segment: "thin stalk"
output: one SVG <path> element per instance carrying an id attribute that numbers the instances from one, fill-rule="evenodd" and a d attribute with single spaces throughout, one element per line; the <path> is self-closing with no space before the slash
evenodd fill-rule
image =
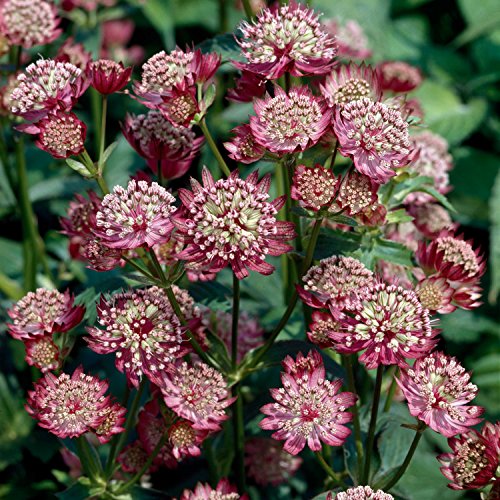
<path id="1" fill-rule="evenodd" d="M 286 253 L 281 255 L 281 274 L 283 286 L 284 298 L 285 303 L 289 299 L 288 292 L 288 288 L 290 269 L 290 262 L 288 257 Z M 285 173 L 282 164 L 280 163 L 276 171 L 276 176 L 277 192 L 279 196 L 286 195 L 285 186 Z M 278 215 L 279 220 L 286 221 L 286 210 L 281 209 Z"/>
<path id="2" fill-rule="evenodd" d="M 99 473 L 101 468 L 100 464 L 97 464 L 85 435 L 82 435 L 76 439 L 76 444 L 78 456 L 82 464 L 83 469 L 85 473 L 91 480 L 95 481 L 99 477 Z"/>
<path id="3" fill-rule="evenodd" d="M 358 478 L 360 478 L 363 470 L 363 457 L 364 453 L 362 441 L 358 407 L 356 402 L 352 407 L 354 435 L 357 454 L 357 466 Z M 353 355 L 343 356 L 344 363 L 344 367 L 346 371 L 348 387 L 350 393 L 357 394 L 356 390 L 353 366 Z"/>
<path id="4" fill-rule="evenodd" d="M 371 459 L 374 449 L 374 444 L 376 427 L 381 390 L 384 366 L 380 364 L 377 370 L 371 413 L 368 436 L 367 440 L 365 462 L 361 484 L 367 484 L 369 478 Z"/>
<path id="5" fill-rule="evenodd" d="M 233 470 L 239 492 L 242 494 L 246 491 L 245 477 L 244 456 L 244 444 L 245 440 L 244 431 L 243 406 L 243 402 L 240 388 L 240 384 L 235 384 L 232 388 L 232 395 L 237 398 L 233 406 L 233 421 L 234 443 L 235 456 L 233 463 Z"/>
<path id="6" fill-rule="evenodd" d="M 393 488 L 403 475 L 408 467 L 418 446 L 419 442 L 426 427 L 425 425 L 421 426 L 419 425 L 413 440 L 402 465 L 401 465 L 395 475 L 390 478 L 388 482 L 381 487 L 384 491 L 388 491 Z"/>
<path id="7" fill-rule="evenodd" d="M 396 392 L 397 386 L 396 378 L 398 370 L 396 369 L 394 373 L 384 406 L 383 411 L 383 412 L 387 412 L 390 410 L 394 396 L 395 392 Z"/>
<path id="8" fill-rule="evenodd" d="M 101 130 L 101 97 L 98 91 L 93 88 L 90 88 L 91 104 L 91 109 L 94 128 L 94 133 L 95 143 L 94 150 L 95 152 L 99 151 L 100 146 Z"/>
<path id="9" fill-rule="evenodd" d="M 228 25 L 227 4 L 228 2 L 225 0 L 219 0 L 219 31 L 222 35 L 228 31 Z"/>
<path id="10" fill-rule="evenodd" d="M 336 140 L 334 148 L 331 154 L 327 159 L 324 164 L 324 169 L 329 169 L 334 165 L 338 149 L 339 142 Z"/>
<path id="11" fill-rule="evenodd" d="M 208 144 L 218 163 L 220 168 L 224 174 L 227 178 L 231 173 L 214 140 L 206 124 L 205 117 L 200 121 L 199 125 L 206 139 Z"/>
<path id="12" fill-rule="evenodd" d="M 158 184 L 161 186 L 163 186 L 163 175 L 161 162 L 159 159 L 157 162 L 157 176 Z"/>
<path id="13" fill-rule="evenodd" d="M 122 256 L 122 259 L 133 267 L 137 270 L 142 274 L 153 281 L 154 283 L 157 279 L 145 269 L 143 268 L 131 259 L 127 258 L 129 257 Z"/>
<path id="14" fill-rule="evenodd" d="M 251 21 L 254 15 L 253 10 L 251 6 L 250 0 L 242 0 L 243 7 L 248 21 Z"/>
<path id="15" fill-rule="evenodd" d="M 101 115 L 101 119 L 99 149 L 98 172 L 99 176 L 102 176 L 102 172 L 104 165 L 102 164 L 103 160 L 103 156 L 105 148 L 106 138 L 106 124 L 107 114 L 108 100 L 106 95 L 103 95 L 102 98 Z"/>
<path id="16" fill-rule="evenodd" d="M 232 367 L 234 371 L 237 365 L 238 345 L 238 324 L 239 318 L 240 296 L 240 282 L 233 271 L 233 298 L 232 321 L 232 332 L 231 357 Z"/>
<path id="17" fill-rule="evenodd" d="M 341 478 L 341 474 L 337 474 L 329 465 L 325 460 L 320 450 L 314 453 L 316 457 L 321 466 L 334 483 L 335 486 L 342 486 L 342 487 L 346 486 L 345 482 Z"/>
<path id="18" fill-rule="evenodd" d="M 284 86 L 285 88 L 285 92 L 288 93 L 291 87 L 291 74 L 288 72 L 286 72 L 284 76 L 285 80 Z"/>

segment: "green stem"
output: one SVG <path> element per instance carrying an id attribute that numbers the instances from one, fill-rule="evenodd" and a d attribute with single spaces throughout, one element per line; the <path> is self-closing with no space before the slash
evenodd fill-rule
<path id="1" fill-rule="evenodd" d="M 101 117 L 100 138 L 99 145 L 100 143 L 98 166 L 98 173 L 99 177 L 102 177 L 103 167 L 104 169 L 103 160 L 103 156 L 105 148 L 106 138 L 106 130 L 107 108 L 108 101 L 106 95 L 102 95 Z"/>
<path id="2" fill-rule="evenodd" d="M 367 440 L 365 462 L 361 484 L 367 484 L 368 482 L 372 455 L 374 451 L 374 446 L 376 426 L 381 392 L 383 373 L 384 368 L 383 365 L 378 365 L 377 371 L 371 413 L 368 436 Z"/>
<path id="3" fill-rule="evenodd" d="M 227 33 L 228 29 L 227 3 L 229 3 L 225 0 L 219 0 L 219 32 L 222 34 Z"/>
<path id="4" fill-rule="evenodd" d="M 397 368 L 394 373 L 384 406 L 383 411 L 383 412 L 387 412 L 390 410 L 395 392 L 396 392 L 397 386 L 396 378 L 398 369 L 397 371 Z"/>
<path id="5" fill-rule="evenodd" d="M 239 317 L 240 295 L 240 282 L 233 271 L 233 298 L 232 321 L 232 332 L 231 357 L 232 367 L 234 371 L 237 366 L 238 344 L 238 325 Z"/>
<path id="6" fill-rule="evenodd" d="M 280 256 L 281 262 L 281 274 L 283 286 L 283 296 L 285 304 L 289 300 L 288 289 L 289 278 L 290 270 L 290 262 L 286 252 Z M 278 196 L 286 195 L 285 186 L 285 174 L 284 169 L 282 164 L 280 163 L 276 171 L 276 178 L 277 190 Z M 278 214 L 278 220 L 286 221 L 287 214 L 285 206 Z"/>
<path id="7" fill-rule="evenodd" d="M 326 169 L 330 169 L 332 165 L 334 165 L 338 149 L 339 142 L 336 140 L 334 148 L 331 154 L 327 159 L 324 164 L 324 168 Z"/>
<path id="8" fill-rule="evenodd" d="M 205 117 L 200 121 L 199 125 L 203 133 L 212 152 L 217 160 L 218 164 L 224 175 L 228 177 L 231 173 L 228 166 L 222 156 L 208 128 L 206 124 Z"/>
<path id="9" fill-rule="evenodd" d="M 122 259 L 133 267 L 137 270 L 142 274 L 148 278 L 153 282 L 157 282 L 156 278 L 145 269 L 143 268 L 131 259 L 125 256 L 122 256 Z"/>
<path id="10" fill-rule="evenodd" d="M 250 0 L 242 0 L 242 2 L 246 16 L 249 22 L 250 21 L 251 21 L 254 15 L 253 10 L 251 6 Z"/>
<path id="11" fill-rule="evenodd" d="M 234 443 L 234 447 L 235 455 L 233 465 L 233 469 L 238 489 L 242 495 L 246 489 L 245 478 L 244 455 L 244 444 L 245 440 L 244 431 L 243 406 L 243 402 L 239 383 L 232 386 L 232 395 L 237 398 L 233 406 L 233 421 Z"/>
<path id="12" fill-rule="evenodd" d="M 101 120 L 102 116 L 101 109 L 101 96 L 98 91 L 93 88 L 90 88 L 91 103 L 91 107 L 94 129 L 94 139 L 95 137 L 94 150 L 95 152 L 99 151 L 100 147 L 101 133 Z"/>
<path id="13" fill-rule="evenodd" d="M 325 460 L 321 452 L 322 451 L 316 451 L 315 454 L 316 457 L 321 466 L 327 474 L 333 481 L 335 486 L 343 486 L 341 487 L 347 486 L 341 478 L 341 475 L 336 473 L 328 464 Z"/>
<path id="14" fill-rule="evenodd" d="M 96 459 L 93 454 L 85 435 L 82 435 L 76 439 L 76 443 L 77 451 L 79 458 L 82 464 L 83 469 L 85 473 L 92 481 L 96 481 L 100 474 L 101 468 L 100 464 L 96 463 Z"/>
<path id="15" fill-rule="evenodd" d="M 352 407 L 354 435 L 357 454 L 357 466 L 358 478 L 360 478 L 363 470 L 363 455 L 364 453 L 362 441 L 358 407 L 356 402 Z M 356 390 L 353 366 L 353 355 L 343 356 L 344 366 L 346 371 L 349 393 L 357 394 Z"/>
<path id="16" fill-rule="evenodd" d="M 420 423 L 410 447 L 404 460 L 402 464 L 397 471 L 395 475 L 391 477 L 387 483 L 382 486 L 383 491 L 388 491 L 393 488 L 403 475 L 408 467 L 418 446 L 419 442 L 426 427 L 426 425 Z"/>
<path id="17" fill-rule="evenodd" d="M 161 161 L 159 159 L 157 162 L 157 176 L 158 184 L 161 186 L 163 186 L 163 181 L 164 183 L 163 176 Z"/>

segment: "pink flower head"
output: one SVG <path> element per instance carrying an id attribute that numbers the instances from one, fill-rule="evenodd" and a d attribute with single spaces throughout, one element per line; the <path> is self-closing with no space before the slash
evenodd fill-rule
<path id="1" fill-rule="evenodd" d="M 338 194 L 333 208 L 336 212 L 338 208 L 343 209 L 347 215 L 353 216 L 361 213 L 368 209 L 376 207 L 378 199 L 377 193 L 380 186 L 373 179 L 354 170 L 350 170 L 346 175 L 339 183 Z"/>
<path id="2" fill-rule="evenodd" d="M 381 84 L 384 91 L 390 90 L 394 92 L 403 93 L 413 90 L 419 86 L 423 79 L 419 69 L 402 61 L 387 61 L 379 64 L 377 67 L 381 77 Z"/>
<path id="3" fill-rule="evenodd" d="M 444 476 L 451 481 L 447 487 L 456 490 L 481 489 L 496 480 L 496 471 L 500 463 L 500 422 L 493 424 L 487 422 L 480 432 L 472 429 L 457 437 L 448 438 L 448 443 L 453 452 L 442 454 L 437 457 L 442 466 L 440 469 Z"/>
<path id="4" fill-rule="evenodd" d="M 437 344 L 436 335 L 440 332 L 433 330 L 428 310 L 423 308 L 415 292 L 403 288 L 399 286 L 380 283 L 373 286 L 368 297 L 359 302 L 351 316 L 341 315 L 339 321 L 341 328 L 336 332 L 331 332 L 329 336 L 335 344 L 335 348 L 338 352 L 349 354 L 364 351 L 359 360 L 369 369 L 374 369 L 381 365 L 393 365 L 406 366 L 406 358 L 414 359 L 427 355 Z"/>
<path id="5" fill-rule="evenodd" d="M 257 318 L 252 316 L 245 311 L 239 315 L 238 324 L 238 334 L 237 357 L 238 364 L 249 351 L 258 347 L 264 343 L 264 331 L 260 325 Z M 232 339 L 231 335 L 232 329 L 232 314 L 221 311 L 215 312 L 214 330 L 219 338 L 225 343 L 229 353 L 232 349 Z"/>
<path id="6" fill-rule="evenodd" d="M 159 371 L 165 370 L 167 364 L 186 354 L 186 350 L 181 346 L 183 338 L 179 321 L 164 298 L 158 296 L 149 289 L 143 289 L 132 292 L 119 293 L 109 298 L 102 297 L 97 308 L 98 320 L 103 329 L 92 327 L 87 328 L 90 338 L 86 339 L 91 349 L 100 354 L 116 353 L 116 366 L 120 371 L 125 373 L 129 382 L 136 387 L 143 374 L 149 377 L 153 376 Z"/>
<path id="7" fill-rule="evenodd" d="M 373 273 L 364 266 L 361 262 L 354 258 L 341 256 L 333 256 L 320 261 L 319 265 L 311 267 L 303 277 L 303 286 L 298 289 L 301 299 L 309 306 L 315 308 L 331 308 L 334 313 L 346 309 L 350 310 L 356 307 L 361 300 L 369 296 L 375 281 Z"/>
<path id="8" fill-rule="evenodd" d="M 35 143 L 40 149 L 52 155 L 55 158 L 65 159 L 83 152 L 87 128 L 85 124 L 74 114 L 57 111 L 43 118 L 35 124 L 22 127 L 22 130 L 28 133 L 39 134 Z"/>
<path id="9" fill-rule="evenodd" d="M 372 52 L 363 29 L 355 20 L 347 20 L 343 25 L 332 19 L 323 22 L 324 29 L 334 37 L 337 43 L 339 57 L 345 59 L 366 59 L 372 56 Z"/>
<path id="10" fill-rule="evenodd" d="M 15 104 L 11 96 L 13 91 L 18 85 L 17 77 L 19 73 L 11 73 L 7 78 L 5 84 L 0 87 L 0 116 L 4 116 L 9 117 L 13 119 L 12 108 Z"/>
<path id="11" fill-rule="evenodd" d="M 60 438 L 77 437 L 89 432 L 93 432 L 103 424 L 107 417 L 111 404 L 110 397 L 104 395 L 108 389 L 108 382 L 93 376 L 84 374 L 80 365 L 71 376 L 64 373 L 58 376 L 48 372 L 34 384 L 34 391 L 29 391 L 26 408 L 29 414 L 34 418 L 38 420 L 41 427 L 46 429 Z"/>
<path id="12" fill-rule="evenodd" d="M 122 432 L 126 429 L 122 426 L 125 422 L 127 410 L 118 403 L 114 403 L 107 407 L 102 413 L 103 419 L 99 426 L 95 428 L 95 433 L 100 443 L 103 444 L 107 443 L 111 440 L 113 436 Z"/>
<path id="13" fill-rule="evenodd" d="M 237 492 L 237 488 L 231 485 L 227 479 L 224 478 L 220 480 L 215 489 L 214 489 L 207 483 L 198 482 L 194 490 L 184 490 L 179 500 L 247 500 L 248 498 L 247 494 L 240 496 Z"/>
<path id="14" fill-rule="evenodd" d="M 57 110 L 67 111 L 71 109 L 77 100 L 87 88 L 88 82 L 84 81 L 82 70 L 67 62 L 60 62 L 49 59 L 40 59 L 26 68 L 25 72 L 18 75 L 18 85 L 11 93 L 12 112 L 30 121 L 37 121 L 51 113 Z"/>
<path id="15" fill-rule="evenodd" d="M 299 370 L 296 374 L 285 372 L 281 374 L 283 387 L 278 389 L 271 389 L 271 394 L 275 402 L 266 405 L 261 408 L 261 412 L 268 416 L 260 422 L 261 429 L 277 431 L 271 436 L 277 440 L 285 440 L 284 450 L 293 455 L 297 455 L 306 445 L 313 451 L 321 451 L 321 441 L 330 446 L 342 446 L 351 431 L 344 425 L 352 420 L 352 414 L 345 410 L 355 404 L 357 398 L 355 394 L 346 392 L 338 393 L 343 383 L 339 378 L 332 382 L 325 379 L 325 369 L 322 362 L 312 370 Z"/>
<path id="16" fill-rule="evenodd" d="M 236 82 L 236 87 L 233 89 L 229 89 L 227 93 L 227 99 L 236 102 L 251 102 L 256 97 L 261 97 L 264 95 L 266 88 L 266 79 L 260 75 L 247 71 L 243 70 L 241 75 Z"/>
<path id="17" fill-rule="evenodd" d="M 115 186 L 112 193 L 106 195 L 102 201 L 101 207 L 96 216 L 97 220 L 95 232 L 107 247 L 121 249 L 133 249 L 145 245 L 150 247 L 168 240 L 173 227 L 171 220 L 171 215 L 175 210 L 174 204 L 175 199 L 167 190 L 155 182 L 151 182 L 130 180 L 126 189 L 120 186 Z"/>
<path id="18" fill-rule="evenodd" d="M 331 170 L 324 168 L 319 164 L 314 167 L 307 167 L 304 165 L 298 165 L 295 169 L 292 182 L 291 192 L 290 194 L 292 198 L 299 201 L 300 205 L 304 208 L 316 211 L 330 204 L 335 196 L 337 189 L 337 179 Z"/>
<path id="19" fill-rule="evenodd" d="M 185 81 L 170 90 L 166 90 L 162 98 L 163 102 L 157 106 L 163 115 L 167 119 L 175 126 L 189 127 L 195 116 L 201 109 L 197 100 L 196 89 L 194 85 L 189 86 Z"/>
<path id="20" fill-rule="evenodd" d="M 315 350 L 310 350 L 306 357 L 300 351 L 295 359 L 288 355 L 283 359 L 282 363 L 285 373 L 291 375 L 296 378 L 300 378 L 305 374 L 311 374 L 319 367 L 323 366 L 323 361 L 319 352 Z"/>
<path id="21" fill-rule="evenodd" d="M 212 80 L 221 63 L 221 56 L 214 52 L 205 54 L 199 49 L 194 51 L 193 58 L 191 62 L 190 69 L 193 81 L 197 84 L 205 84 Z"/>
<path id="22" fill-rule="evenodd" d="M 42 373 L 59 369 L 61 365 L 59 357 L 59 349 L 49 335 L 31 340 L 25 340 L 26 355 L 25 359 L 28 365 L 33 366 L 41 370 Z"/>
<path id="23" fill-rule="evenodd" d="M 184 362 L 171 366 L 169 370 L 156 373 L 158 379 L 154 381 L 160 388 L 166 405 L 179 416 L 193 423 L 195 429 L 214 431 L 220 430 L 220 424 L 228 418 L 225 412 L 225 408 L 232 404 L 236 398 L 231 398 L 226 382 L 221 373 L 201 362 L 191 366 Z"/>
<path id="24" fill-rule="evenodd" d="M 270 177 L 266 175 L 259 183 L 257 170 L 249 175 L 246 180 L 240 179 L 237 171 L 233 171 L 229 178 L 216 181 L 205 167 L 202 174 L 203 186 L 193 179 L 191 181 L 193 192 L 183 189 L 179 189 L 179 195 L 187 212 L 172 219 L 175 225 L 184 238 L 187 246 L 177 258 L 195 263 L 212 272 L 217 272 L 230 265 L 239 280 L 248 276 L 248 269 L 267 275 L 273 273 L 274 267 L 265 261 L 266 255 L 278 256 L 292 249 L 285 241 L 294 238 L 293 223 L 276 221 L 276 215 L 283 206 L 285 201 L 283 196 L 271 202 L 267 201 L 269 197 Z"/>
<path id="25" fill-rule="evenodd" d="M 410 215 L 414 217 L 413 223 L 420 232 L 426 237 L 430 239 L 436 238 L 443 230 L 448 230 L 452 231 L 456 229 L 457 225 L 452 220 L 448 211 L 440 205 L 436 203 L 426 203 L 421 205 L 410 205 L 407 209 Z"/>
<path id="26" fill-rule="evenodd" d="M 63 294 L 56 290 L 51 290 L 40 288 L 33 292 L 29 292 L 7 312 L 13 323 L 7 324 L 9 333 L 16 339 L 24 341 L 58 333 L 67 332 L 76 326 L 82 319 L 85 312 L 85 307 L 80 305 L 74 306 L 74 298 L 67 289 Z"/>
<path id="27" fill-rule="evenodd" d="M 320 87 L 323 95 L 331 107 L 336 106 L 340 107 L 353 101 L 363 98 L 368 98 L 374 101 L 379 101 L 382 93 L 378 75 L 373 68 L 364 64 L 358 65 L 351 63 L 347 65 L 342 65 L 333 70 L 326 78 L 324 84 Z"/>
<path id="28" fill-rule="evenodd" d="M 140 440 L 136 440 L 125 447 L 122 452 L 118 455 L 117 460 L 121 467 L 121 469 L 125 472 L 134 474 L 140 471 L 147 462 L 149 455 L 144 448 Z M 153 463 L 147 472 L 152 472 L 156 470 L 157 466 Z"/>
<path id="29" fill-rule="evenodd" d="M 339 329 L 339 323 L 331 314 L 320 311 L 313 311 L 312 316 L 312 322 L 309 326 L 309 330 L 307 334 L 309 341 L 317 345 L 321 348 L 330 347 L 332 343 L 328 335 L 329 332 L 336 331 Z"/>
<path id="30" fill-rule="evenodd" d="M 324 101 L 314 96 L 307 86 L 293 88 L 287 93 L 276 85 L 274 98 L 268 95 L 263 99 L 257 99 L 254 103 L 255 116 L 250 117 L 250 127 L 257 143 L 274 153 L 282 154 L 303 151 L 317 143 L 326 131 L 331 119 L 331 112 L 327 108 Z"/>
<path id="31" fill-rule="evenodd" d="M 302 464 L 302 459 L 294 456 L 284 451 L 280 443 L 268 438 L 255 437 L 249 439 L 245 444 L 245 464 L 247 468 L 248 477 L 252 478 L 258 485 L 263 486 L 271 485 L 276 486 L 288 482 Z"/>
<path id="32" fill-rule="evenodd" d="M 257 143 L 251 129 L 249 123 L 235 127 L 232 131 L 235 136 L 229 141 L 224 143 L 224 146 L 229 153 L 229 157 L 238 162 L 249 164 L 259 160 L 265 155 L 265 147 Z"/>
<path id="33" fill-rule="evenodd" d="M 202 137 L 197 138 L 190 128 L 182 126 L 173 126 L 159 111 L 153 110 L 137 116 L 127 114 L 122 130 L 125 137 L 131 145 L 143 158 L 147 159 L 148 164 L 155 174 L 157 174 L 159 164 L 162 170 L 163 177 L 167 179 L 174 179 L 180 177 L 186 173 L 195 157 L 199 152 L 204 141 Z"/>
<path id="34" fill-rule="evenodd" d="M 120 60 L 125 63 L 137 65 L 143 61 L 145 53 L 144 47 L 139 45 L 127 46 L 132 38 L 135 28 L 134 20 L 130 19 L 113 19 L 102 22 L 102 43 L 100 53 L 100 57 L 116 60 Z"/>
<path id="35" fill-rule="evenodd" d="M 457 307 L 468 310 L 474 309 L 482 305 L 484 303 L 480 300 L 482 296 L 482 288 L 478 285 L 472 282 L 473 283 L 453 283 L 454 291 L 452 300 L 452 304 Z"/>
<path id="36" fill-rule="evenodd" d="M 132 67 L 125 68 L 122 63 L 118 63 L 114 61 L 106 59 L 100 59 L 90 63 L 89 68 L 90 85 L 103 95 L 108 95 L 116 92 L 124 88 L 127 84 L 129 82 L 132 71 Z"/>
<path id="37" fill-rule="evenodd" d="M 430 428 L 446 437 L 450 437 L 467 432 L 469 427 L 476 425 L 481 421 L 480 417 L 484 411 L 482 407 L 466 405 L 476 397 L 478 388 L 470 382 L 470 373 L 463 368 L 454 357 L 447 356 L 440 352 L 434 352 L 423 358 L 417 360 L 412 368 L 403 369 L 397 381 L 407 400 L 411 415 L 426 423 Z"/>
<path id="38" fill-rule="evenodd" d="M 46 45 L 59 37 L 62 32 L 58 27 L 60 19 L 57 15 L 57 9 L 52 3 L 44 0 L 0 0 L 0 34 L 7 39 L 9 45 L 16 45 L 28 49 L 38 45 Z"/>
<path id="39" fill-rule="evenodd" d="M 338 138 L 340 145 L 339 151 L 342 155 L 351 157 L 357 170 L 379 183 L 385 183 L 396 173 L 394 169 L 405 166 L 410 160 L 411 145 L 408 134 L 408 125 L 398 110 L 391 108 L 380 102 L 374 102 L 366 97 L 350 102 L 341 107 L 337 107 L 334 122 L 334 130 Z"/>
<path id="40" fill-rule="evenodd" d="M 252 24 L 244 21 L 238 26 L 244 38 L 237 40 L 248 63 L 234 63 L 238 68 L 256 73 L 268 79 L 277 79 L 285 73 L 289 73 L 294 76 L 300 76 L 327 73 L 335 63 L 334 58 L 337 52 L 335 39 L 324 31 L 315 12 L 304 5 L 293 0 L 283 6 L 277 1 L 272 7 L 261 10 Z"/>
<path id="41" fill-rule="evenodd" d="M 54 59 L 55 61 L 69 63 L 82 70 L 82 72 L 86 72 L 88 66 L 91 60 L 91 53 L 87 51 L 82 43 L 76 43 L 73 37 L 68 37 L 58 50 L 56 57 Z"/>
<path id="42" fill-rule="evenodd" d="M 450 280 L 455 282 L 476 284 L 485 271 L 486 266 L 484 255 L 481 255 L 479 248 L 474 249 L 472 240 L 465 241 L 461 235 L 456 236 L 449 232 L 443 230 L 437 238 L 428 243 L 420 242 L 416 255 L 418 263 L 426 273 L 431 274 L 436 272 Z"/>
<path id="43" fill-rule="evenodd" d="M 393 496 L 380 490 L 375 491 L 369 486 L 358 486 L 350 488 L 345 491 L 337 493 L 334 498 L 330 492 L 328 495 L 326 500 L 332 500 L 333 498 L 336 500 L 394 500 Z"/>
<path id="44" fill-rule="evenodd" d="M 420 302 L 424 308 L 428 309 L 432 313 L 437 312 L 441 314 L 447 314 L 452 312 L 457 308 L 451 304 L 455 291 L 446 279 L 438 275 L 434 275 L 420 281 L 415 289 Z"/>
<path id="45" fill-rule="evenodd" d="M 100 4 L 105 7 L 109 7 L 113 6 L 116 2 L 116 0 L 62 0 L 61 5 L 62 8 L 67 11 L 70 11 L 76 8 L 83 9 L 90 12 L 96 10 Z"/>
<path id="46" fill-rule="evenodd" d="M 179 420 L 168 429 L 169 440 L 172 448 L 172 453 L 177 460 L 181 460 L 186 457 L 196 457 L 201 455 L 201 451 L 200 446 L 208 434 L 206 430 L 195 429 L 192 423 L 186 420 Z"/>
<path id="47" fill-rule="evenodd" d="M 80 256 L 88 263 L 88 268 L 98 272 L 103 272 L 112 270 L 119 266 L 123 266 L 126 262 L 122 259 L 124 251 L 119 249 L 111 248 L 102 243 L 98 238 L 88 237 L 81 240 Z"/>
<path id="48" fill-rule="evenodd" d="M 75 194 L 75 200 L 70 202 L 67 214 L 67 218 L 61 218 L 60 222 L 63 229 L 62 233 L 68 236 L 82 237 L 92 235 L 92 232 L 96 225 L 96 215 L 100 207 L 101 200 L 95 192 L 88 190 L 88 199 L 79 194 Z"/>

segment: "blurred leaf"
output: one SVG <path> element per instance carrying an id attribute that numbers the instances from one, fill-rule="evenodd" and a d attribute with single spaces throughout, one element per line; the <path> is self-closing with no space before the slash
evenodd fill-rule
<path id="1" fill-rule="evenodd" d="M 409 222 L 413 220 L 413 217 L 408 214 L 405 209 L 400 209 L 396 210 L 393 210 L 388 212 L 386 216 L 386 219 L 387 223 L 398 223 Z"/>
<path id="2" fill-rule="evenodd" d="M 145 16 L 162 37 L 165 50 L 171 50 L 175 48 L 174 19 L 173 14 L 174 8 L 172 0 L 149 0 L 143 4 L 143 12 Z"/>
<path id="3" fill-rule="evenodd" d="M 22 270 L 22 245 L 19 243 L 8 239 L 0 238 L 0 262 L 7 263 L 8 261 L 8 266 L 3 266 L 3 270 L 9 277 L 13 277 L 19 275 Z"/>
<path id="4" fill-rule="evenodd" d="M 490 303 L 494 304 L 496 302 L 500 288 L 500 171 L 499 169 L 495 182 L 490 202 L 491 232 L 490 257 L 491 277 L 491 286 L 489 296 L 488 296 Z"/>
<path id="5" fill-rule="evenodd" d="M 359 234 L 326 228 L 322 228 L 317 243 L 314 254 L 314 259 L 323 259 L 335 255 L 339 255 L 356 250 L 360 246 L 361 238 Z"/>
<path id="6" fill-rule="evenodd" d="M 77 482 L 64 491 L 60 492 L 55 495 L 58 499 L 63 500 L 84 500 L 89 498 L 90 494 L 90 490 L 89 486 L 79 481 Z"/>
<path id="7" fill-rule="evenodd" d="M 454 40 L 453 45 L 457 47 L 469 42 L 492 31 L 496 28 L 500 27 L 500 10 L 497 0 L 481 0 L 481 2 L 477 2 L 473 0 L 458 0 L 459 7 L 464 17 L 467 21 L 468 27 Z"/>
<path id="8" fill-rule="evenodd" d="M 442 334 L 445 339 L 457 343 L 473 342 L 478 340 L 482 333 L 489 332 L 496 333 L 500 340 L 500 326 L 494 321 L 484 316 L 468 311 L 458 309 L 452 314 L 443 315 L 440 319 L 440 326 L 442 329 Z"/>
<path id="9" fill-rule="evenodd" d="M 62 178 L 58 176 L 43 180 L 32 186 L 29 191 L 30 200 L 33 203 L 45 200 L 57 198 L 71 198 L 75 192 L 81 192 L 90 186 L 89 182 L 84 180 L 83 178 L 74 176 Z"/>
<path id="10" fill-rule="evenodd" d="M 241 51 L 240 47 L 236 41 L 234 34 L 230 33 L 218 35 L 213 38 L 206 40 L 197 46 L 204 53 L 214 52 L 220 54 L 222 59 L 222 63 L 225 63 L 233 61 L 239 61 L 241 62 L 246 60 Z M 233 71 L 234 71 L 234 68 L 229 68 Z"/>

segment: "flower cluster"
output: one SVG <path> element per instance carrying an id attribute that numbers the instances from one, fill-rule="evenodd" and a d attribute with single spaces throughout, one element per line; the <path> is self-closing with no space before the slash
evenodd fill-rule
<path id="1" fill-rule="evenodd" d="M 331 492 L 326 496 L 327 500 L 394 500 L 393 496 L 380 490 L 375 491 L 369 486 L 357 486 L 338 493 L 333 497 Z"/>

